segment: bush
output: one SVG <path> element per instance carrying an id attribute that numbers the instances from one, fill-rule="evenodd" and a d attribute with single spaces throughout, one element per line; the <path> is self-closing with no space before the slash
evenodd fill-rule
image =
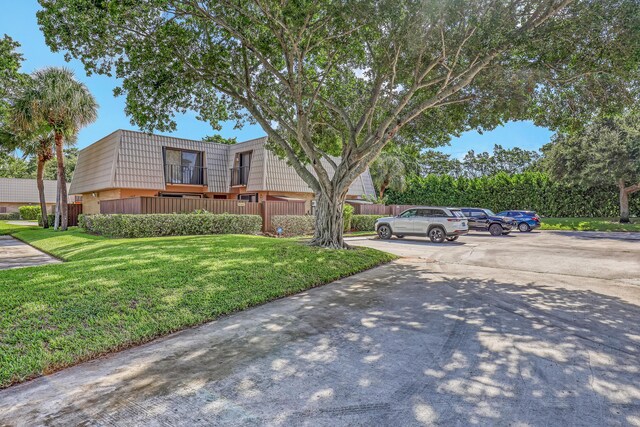
<path id="1" fill-rule="evenodd" d="M 53 228 L 55 219 L 55 214 L 47 214 L 48 222 L 48 226 Z M 43 226 L 41 217 L 39 214 L 38 219 L 38 224 L 41 228 Z"/>
<path id="2" fill-rule="evenodd" d="M 19 207 L 20 217 L 24 220 L 37 220 L 41 215 L 41 210 L 40 206 L 35 206 L 32 205 L 28 206 L 23 206 Z"/>
<path id="3" fill-rule="evenodd" d="M 92 233 L 112 237 L 150 237 L 188 235 L 223 234 L 258 234 L 262 227 L 262 218 L 257 215 L 211 214 L 144 214 L 138 215 L 120 214 L 79 215 L 79 226 Z"/>
<path id="4" fill-rule="evenodd" d="M 345 232 L 351 230 L 351 223 L 354 210 L 354 208 L 352 205 L 345 203 L 343 207 L 343 212 L 344 230 Z"/>
<path id="5" fill-rule="evenodd" d="M 352 229 L 355 231 L 374 231 L 375 221 L 379 218 L 385 217 L 385 215 L 354 215 L 352 218 Z"/>
<path id="6" fill-rule="evenodd" d="M 310 215 L 274 215 L 271 220 L 274 231 L 281 226 L 284 236 L 296 236 L 313 234 L 315 226 L 315 217 Z"/>
<path id="7" fill-rule="evenodd" d="M 447 175 L 430 175 L 410 179 L 404 192 L 387 191 L 389 204 L 424 205 L 457 206 L 474 206 L 492 209 L 494 211 L 522 209 L 534 210 L 540 215 L 552 217 L 615 217 L 619 215 L 618 191 L 615 186 L 589 187 L 580 187 L 553 182 L 546 174 L 537 172 L 526 172 L 521 174 L 509 175 L 504 173 L 472 179 L 464 178 L 456 179 Z M 629 209 L 632 217 L 640 214 L 640 197 L 631 196 Z"/>
<path id="8" fill-rule="evenodd" d="M 19 220 L 20 218 L 20 214 L 17 212 L 12 212 L 10 213 L 0 213 L 0 220 Z"/>

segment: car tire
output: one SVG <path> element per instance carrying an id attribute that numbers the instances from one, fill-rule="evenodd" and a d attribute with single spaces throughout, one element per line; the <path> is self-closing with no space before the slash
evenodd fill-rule
<path id="1" fill-rule="evenodd" d="M 404 235 L 396 235 L 397 238 L 401 239 L 405 237 Z"/>
<path id="2" fill-rule="evenodd" d="M 527 223 L 523 222 L 518 225 L 518 230 L 521 232 L 527 232 L 531 231 L 531 228 Z"/>
<path id="3" fill-rule="evenodd" d="M 445 241 L 446 235 L 444 229 L 440 227 L 434 227 L 428 231 L 428 236 L 432 243 L 442 243 Z"/>
<path id="4" fill-rule="evenodd" d="M 446 240 L 452 242 L 452 241 L 456 241 L 457 240 L 459 236 L 454 236 L 450 237 L 447 237 Z"/>
<path id="5" fill-rule="evenodd" d="M 490 225 L 488 230 L 492 236 L 499 236 L 503 234 L 503 229 L 501 225 L 499 224 L 495 224 L 495 223 Z"/>
<path id="6" fill-rule="evenodd" d="M 382 225 L 378 227 L 378 235 L 380 239 L 387 240 L 391 238 L 392 236 L 392 232 L 391 228 L 387 225 Z"/>

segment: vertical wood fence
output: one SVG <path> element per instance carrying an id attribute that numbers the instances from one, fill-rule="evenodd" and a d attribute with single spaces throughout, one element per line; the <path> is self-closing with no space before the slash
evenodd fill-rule
<path id="1" fill-rule="evenodd" d="M 407 209 L 415 207 L 417 205 L 393 205 L 371 204 L 364 204 L 350 203 L 354 208 L 354 214 L 361 215 L 383 215 L 394 216 L 398 215 Z"/>
<path id="2" fill-rule="evenodd" d="M 271 219 L 275 215 L 304 215 L 306 210 L 304 201 L 273 201 L 255 202 L 227 199 L 209 199 L 201 198 L 197 199 L 161 197 L 134 197 L 125 199 L 104 200 L 100 201 L 100 214 L 155 214 L 188 213 L 198 210 L 205 210 L 211 213 L 218 214 L 226 213 L 233 214 L 239 214 L 260 215 L 263 219 L 263 231 L 273 232 Z"/>
<path id="3" fill-rule="evenodd" d="M 80 204 L 68 204 L 68 225 L 71 226 L 77 226 L 78 224 L 78 215 L 82 213 L 82 205 Z"/>

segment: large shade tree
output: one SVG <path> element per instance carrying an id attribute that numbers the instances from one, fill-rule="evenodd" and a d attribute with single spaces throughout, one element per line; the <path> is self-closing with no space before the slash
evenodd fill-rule
<path id="1" fill-rule="evenodd" d="M 317 214 L 314 244 L 329 247 L 344 247 L 342 206 L 350 184 L 368 167 L 386 145 L 396 137 L 429 140 L 476 127 L 489 128 L 512 118 L 541 117 L 551 109 L 551 125 L 566 125 L 566 111 L 578 120 L 586 103 L 604 93 L 621 102 L 624 98 L 626 73 L 637 66 L 640 23 L 636 0 L 524 0 L 507 2 L 500 0 L 294 0 L 160 0 L 148 1 L 40 0 L 39 23 L 52 50 L 64 49 L 83 62 L 89 73 L 115 74 L 123 82 L 116 94 L 126 94 L 126 111 L 142 129 L 174 130 L 173 114 L 193 109 L 216 129 L 220 120 L 255 121 L 267 132 L 272 148 L 283 156 L 317 195 Z"/>
<path id="2" fill-rule="evenodd" d="M 640 191 L 640 113 L 628 112 L 622 116 L 598 120 L 589 124 L 583 129 L 576 132 L 556 134 L 552 142 L 543 147 L 544 157 L 543 164 L 552 176 L 572 184 L 585 186 L 602 185 L 617 185 L 619 193 L 620 213 L 620 222 L 629 222 L 629 195 Z"/>
<path id="3" fill-rule="evenodd" d="M 70 143 L 76 140 L 77 133 L 80 129 L 96 120 L 98 106 L 93 96 L 84 84 L 76 80 L 72 71 L 65 68 L 52 67 L 33 72 L 31 81 L 21 93 L 16 110 L 16 121 L 22 129 L 32 129 L 35 135 L 46 135 L 50 133 L 53 137 L 57 164 L 57 181 L 59 198 L 56 211 L 60 216 L 60 230 L 66 230 L 68 225 L 68 200 L 63 148 L 65 143 Z"/>

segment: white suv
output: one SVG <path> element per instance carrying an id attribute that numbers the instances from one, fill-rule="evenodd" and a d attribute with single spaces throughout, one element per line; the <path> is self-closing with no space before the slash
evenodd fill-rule
<path id="1" fill-rule="evenodd" d="M 394 235 L 399 238 L 409 235 L 429 237 L 432 242 L 437 243 L 441 243 L 445 241 L 454 241 L 461 235 L 468 233 L 468 221 L 459 209 L 455 208 L 434 207 L 426 206 L 419 206 L 406 210 L 396 217 L 388 217 L 380 218 L 376 221 L 375 230 L 381 239 L 389 239 Z"/>

